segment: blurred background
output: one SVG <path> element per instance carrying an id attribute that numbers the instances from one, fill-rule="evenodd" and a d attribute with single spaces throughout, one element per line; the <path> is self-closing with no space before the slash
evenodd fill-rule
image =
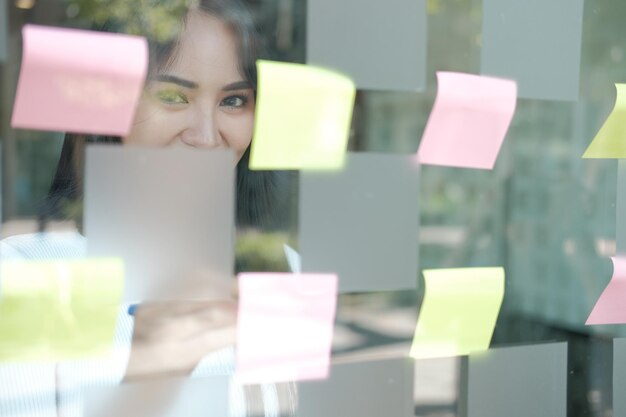
<path id="1" fill-rule="evenodd" d="M 584 326 L 587 316 L 612 275 L 608 257 L 615 254 L 617 163 L 613 160 L 584 160 L 580 157 L 606 119 L 615 102 L 615 82 L 626 82 L 626 27 L 623 23 L 626 1 L 587 0 L 584 11 L 579 100 L 567 102 L 519 99 L 513 122 L 493 171 L 459 169 L 422 166 L 420 200 L 420 269 L 503 265 L 507 275 L 506 294 L 491 346 L 507 346 L 549 341 L 568 341 L 568 416 L 612 416 L 612 338 L 626 335 L 624 326 Z M 132 6 L 150 15 L 149 0 L 110 0 L 104 8 L 101 0 L 0 0 L 7 22 L 0 17 L 0 123 L 2 194 L 2 237 L 35 231 L 38 209 L 49 188 L 60 153 L 63 138 L 62 134 L 10 129 L 10 121 L 21 56 L 21 27 L 26 23 L 87 28 L 104 13 L 124 16 Z M 415 154 L 436 95 L 436 70 L 480 73 L 482 2 L 475 0 L 427 0 L 428 38 L 426 89 L 415 92 L 358 91 L 349 147 L 353 150 Z M 422 281 L 418 291 L 343 295 L 339 303 L 334 352 L 336 358 L 377 358 L 407 356 L 423 291 Z M 306 55 L 306 0 L 248 0 L 249 5 L 269 45 L 272 59 L 304 63 Z M 270 228 L 241 234 L 237 244 L 238 263 L 243 270 L 283 269 L 282 243 L 285 239 L 297 247 L 297 183 L 295 172 L 285 190 L 283 213 Z M 457 416 L 462 380 L 460 358 L 416 361 L 415 412 L 418 416 Z M 55 227 L 72 227 L 62 220 Z M 158 15 L 147 17 L 158 21 Z"/>

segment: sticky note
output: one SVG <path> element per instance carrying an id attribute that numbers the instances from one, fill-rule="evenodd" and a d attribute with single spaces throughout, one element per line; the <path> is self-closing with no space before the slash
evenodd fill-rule
<path id="1" fill-rule="evenodd" d="M 232 150 L 184 148 L 161 148 L 91 145 L 86 150 L 84 213 L 84 228 L 87 239 L 87 254 L 92 257 L 122 257 L 126 267 L 126 285 L 124 301 L 130 303 L 151 300 L 205 300 L 229 298 L 231 294 L 234 264 L 235 160 Z"/>
<path id="2" fill-rule="evenodd" d="M 515 0 L 484 0 L 482 7 L 482 35 L 481 74 L 509 78 L 517 81 L 521 98 L 553 100 L 577 100 L 579 93 L 579 83 L 581 60 L 584 0 L 530 0 L 522 2 Z"/>
<path id="3" fill-rule="evenodd" d="M 505 273 L 503 268 L 497 267 L 488 268 L 469 268 L 424 270 L 425 286 L 425 295 L 419 315 L 410 355 L 415 358 L 427 358 L 466 355 L 472 352 L 488 349 L 501 305 L 504 294 Z"/>
<path id="4" fill-rule="evenodd" d="M 583 158 L 593 158 L 622 159 L 626 158 L 626 127 L 623 122 L 626 117 L 626 84 L 615 84 L 617 92 L 616 101 L 613 110 L 583 155 Z"/>
<path id="5" fill-rule="evenodd" d="M 622 416 L 626 415 L 626 398 L 623 394 L 623 388 L 626 383 L 626 338 L 618 338 L 613 340 L 613 390 L 613 416 Z"/>
<path id="6" fill-rule="evenodd" d="M 626 323 L 626 308 L 624 308 L 624 297 L 626 297 L 626 258 L 621 256 L 611 258 L 613 265 L 613 274 L 611 280 L 597 301 L 586 322 L 587 325 L 610 324 L 621 324 Z"/>
<path id="7" fill-rule="evenodd" d="M 239 287 L 239 301 L 236 355 L 236 376 L 239 383 L 250 384 L 324 378 L 328 375 L 334 320 L 336 310 L 337 276 L 333 274 L 250 273 L 243 273 L 238 275 Z"/>
<path id="8" fill-rule="evenodd" d="M 294 249 L 288 245 L 284 243 L 283 248 L 290 270 L 294 273 L 299 273 L 303 271 L 301 266 L 302 262 L 300 254 Z"/>
<path id="9" fill-rule="evenodd" d="M 8 52 L 8 28 L 9 28 L 7 15 L 8 9 L 8 5 L 6 0 L 0 0 L 0 63 L 5 62 L 7 58 Z"/>
<path id="10" fill-rule="evenodd" d="M 11 124 L 12 128 L 65 131 L 83 133 L 125 136 L 129 131 L 147 72 L 148 58 L 147 42 L 144 38 L 126 35 L 47 27 L 26 24 L 23 29 L 23 57 Z"/>
<path id="11" fill-rule="evenodd" d="M 309 381 L 298 383 L 298 417 L 345 417 L 349 416 L 370 417 L 404 417 L 414 415 L 413 389 L 414 381 L 414 364 L 412 360 L 406 358 L 341 364 L 334 364 L 329 378 L 325 380 Z"/>
<path id="12" fill-rule="evenodd" d="M 340 277 L 339 292 L 387 291 L 416 288 L 418 276 L 419 196 L 419 167 L 412 156 L 406 155 L 367 153 L 349 153 L 343 170 L 335 172 L 301 172 L 300 177 L 299 224 L 302 267 L 304 272 L 336 273 Z"/>
<path id="13" fill-rule="evenodd" d="M 514 81 L 475 75 L 449 72 L 437 72 L 438 90 L 436 99 L 418 150 L 418 160 L 423 164 L 468 168 L 492 169 L 512 120 L 516 107 L 517 89 Z"/>
<path id="14" fill-rule="evenodd" d="M 86 417 L 176 417 L 180 416 L 191 417 L 199 417 L 214 416 L 219 417 L 231 415 L 229 411 L 229 379 L 222 377 L 210 378 L 160 378 L 142 382 L 126 383 L 118 386 L 102 387 L 91 387 L 86 390 L 84 397 L 84 410 L 82 414 Z"/>
<path id="15" fill-rule="evenodd" d="M 616 253 L 626 253 L 626 161 L 618 160 L 617 184 L 616 197 Z"/>
<path id="16" fill-rule="evenodd" d="M 338 169 L 343 165 L 347 145 L 355 95 L 355 88 L 353 83 L 348 77 L 326 69 L 299 64 L 275 62 L 259 60 L 257 64 L 258 70 L 258 88 L 254 135 L 251 147 L 250 168 L 254 170 L 308 169 Z"/>
<path id="17" fill-rule="evenodd" d="M 552 343 L 546 344 L 492 349 L 469 356 L 467 386 L 467 414 L 462 417 L 525 417 L 529 416 L 544 417 L 565 417 L 567 409 L 567 343 Z"/>
<path id="18" fill-rule="evenodd" d="M 69 261 L 5 261 L 0 264 L 0 360 L 53 360 L 86 357 L 107 353 L 112 345 L 124 284 L 124 266 L 120 259 L 86 259 Z"/>
<path id="19" fill-rule="evenodd" d="M 307 63 L 334 68 L 350 75 L 360 89 L 414 91 L 423 89 L 425 85 L 427 47 L 427 21 L 425 0 L 388 0 L 384 2 L 373 0 L 317 0 L 307 2 L 306 47 Z M 350 29 L 346 31 L 346 22 L 350 22 Z"/>

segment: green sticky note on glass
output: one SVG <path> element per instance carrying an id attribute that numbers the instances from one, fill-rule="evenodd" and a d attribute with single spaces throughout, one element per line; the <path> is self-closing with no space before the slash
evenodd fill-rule
<path id="1" fill-rule="evenodd" d="M 329 170 L 341 168 L 344 164 L 355 95 L 355 86 L 350 78 L 329 70 L 306 65 L 258 60 L 257 64 L 259 85 L 257 95 L 254 135 L 251 147 L 250 170 L 273 170 L 310 169 Z"/>
<path id="2" fill-rule="evenodd" d="M 112 346 L 124 285 L 124 266 L 121 259 L 99 259 L 44 261 L 4 261 L 0 266 L 0 361 L 53 360 L 81 358 L 106 354 Z"/>
<path id="3" fill-rule="evenodd" d="M 491 268 L 471 268 L 424 270 L 425 286 L 425 294 L 418 320 L 410 355 L 415 358 L 428 358 L 457 356 L 488 349 L 504 295 L 505 272 L 500 266 Z"/>
<path id="4" fill-rule="evenodd" d="M 626 84 L 616 84 L 617 94 L 615 105 L 613 110 L 600 130 L 583 155 L 584 158 L 626 159 Z"/>

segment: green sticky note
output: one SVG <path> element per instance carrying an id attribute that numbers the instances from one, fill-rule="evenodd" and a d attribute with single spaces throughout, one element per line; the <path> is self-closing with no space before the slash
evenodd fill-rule
<path id="1" fill-rule="evenodd" d="M 410 355 L 415 358 L 427 358 L 457 356 L 488 349 L 504 295 L 505 272 L 500 266 L 491 268 L 472 268 L 423 270 L 425 281 L 425 294 L 418 320 Z"/>
<path id="2" fill-rule="evenodd" d="M 0 264 L 0 360 L 8 361 L 72 359 L 106 354 L 111 348 L 124 287 L 124 266 L 121 259 L 97 259 L 45 261 L 5 261 Z"/>
<path id="3" fill-rule="evenodd" d="M 583 158 L 626 159 L 626 84 L 616 84 L 617 95 L 615 105 L 613 110 L 600 130 L 583 155 Z"/>
<path id="4" fill-rule="evenodd" d="M 341 168 L 344 164 L 355 95 L 355 86 L 350 78 L 329 70 L 306 65 L 258 60 L 257 64 L 259 85 L 257 95 L 254 135 L 251 147 L 250 169 L 257 170 L 310 169 L 329 170 Z"/>

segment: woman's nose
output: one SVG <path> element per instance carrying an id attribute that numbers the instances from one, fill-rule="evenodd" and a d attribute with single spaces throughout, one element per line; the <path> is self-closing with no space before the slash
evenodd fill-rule
<path id="1" fill-rule="evenodd" d="M 182 134 L 181 137 L 182 142 L 190 146 L 202 148 L 213 148 L 225 146 L 224 140 L 222 139 L 216 124 L 215 118 L 212 112 L 206 112 L 198 111 L 189 125 Z"/>

